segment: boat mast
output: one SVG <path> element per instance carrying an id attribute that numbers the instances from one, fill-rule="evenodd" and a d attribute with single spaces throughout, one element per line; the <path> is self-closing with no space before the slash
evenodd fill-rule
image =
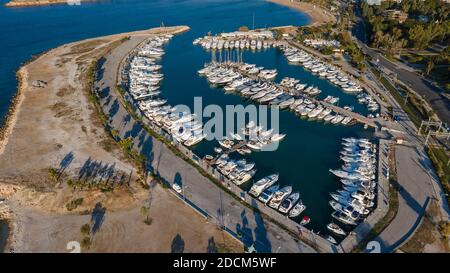
<path id="1" fill-rule="evenodd" d="M 255 13 L 253 13 L 253 26 L 252 28 L 254 31 L 255 27 Z"/>

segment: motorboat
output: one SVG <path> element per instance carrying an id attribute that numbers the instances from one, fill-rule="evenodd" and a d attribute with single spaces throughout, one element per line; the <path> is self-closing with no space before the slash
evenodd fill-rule
<path id="1" fill-rule="evenodd" d="M 288 197 L 292 191 L 292 186 L 285 186 L 276 192 L 272 198 L 269 203 L 269 205 L 271 208 L 278 209 L 278 208 L 284 199 Z"/>
<path id="2" fill-rule="evenodd" d="M 249 194 L 255 197 L 257 197 L 266 189 L 270 187 L 275 183 L 278 181 L 279 175 L 280 174 L 274 174 L 267 176 L 259 180 L 253 184 L 249 192 Z"/>
<path id="3" fill-rule="evenodd" d="M 334 223 L 330 223 L 327 225 L 327 229 L 331 231 L 335 234 L 343 236 L 347 235 L 346 234 L 346 232 L 336 224 Z"/>
<path id="4" fill-rule="evenodd" d="M 304 216 L 301 221 L 300 224 L 301 225 L 303 226 L 309 224 L 311 220 L 308 216 Z"/>
<path id="5" fill-rule="evenodd" d="M 275 193 L 275 192 L 279 190 L 279 186 L 278 184 L 270 187 L 263 191 L 259 197 L 258 198 L 259 200 L 265 204 L 272 198 Z"/>
<path id="6" fill-rule="evenodd" d="M 294 218 L 300 215 L 306 208 L 306 207 L 301 200 L 289 211 L 289 216 L 290 218 Z"/>
<path id="7" fill-rule="evenodd" d="M 300 198 L 300 194 L 298 193 L 292 193 L 292 194 L 288 196 L 285 200 L 283 200 L 278 209 L 281 213 L 288 213 L 288 212 L 296 203 L 299 199 Z"/>
<path id="8" fill-rule="evenodd" d="M 348 215 L 341 211 L 336 211 L 332 213 L 331 216 L 337 220 L 345 224 L 352 225 L 356 225 L 356 222 L 348 216 Z"/>

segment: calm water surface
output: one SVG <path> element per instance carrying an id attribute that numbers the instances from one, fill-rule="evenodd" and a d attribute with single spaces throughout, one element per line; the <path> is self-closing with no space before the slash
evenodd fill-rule
<path id="1" fill-rule="evenodd" d="M 162 61 L 165 78 L 162 87 L 163 97 L 167 98 L 172 105 L 181 104 L 193 106 L 193 96 L 202 96 L 204 105 L 212 103 L 223 106 L 249 103 L 235 95 L 227 95 L 220 89 L 211 88 L 205 79 L 197 76 L 197 70 L 211 60 L 211 55 L 200 47 L 192 45 L 192 40 L 209 32 L 213 33 L 236 30 L 240 26 L 245 25 L 252 26 L 253 14 L 255 18 L 255 27 L 308 24 L 309 19 L 305 14 L 261 0 L 146 0 L 117 0 L 95 3 L 84 3 L 80 6 L 60 5 L 56 6 L 8 9 L 4 7 L 0 7 L 0 82 L 0 121 L 4 118 L 16 88 L 15 72 L 21 64 L 33 55 L 65 43 L 90 37 L 149 28 L 161 25 L 190 25 L 191 31 L 175 37 L 166 48 L 166 55 Z M 288 134 L 276 151 L 254 153 L 248 156 L 248 160 L 255 162 L 258 170 L 256 178 L 275 172 L 280 172 L 280 183 L 283 185 L 292 184 L 295 191 L 299 191 L 307 207 L 306 214 L 312 218 L 311 227 L 315 230 L 325 231 L 324 225 L 330 222 L 329 193 L 338 187 L 336 180 L 329 174 L 328 169 L 339 167 L 338 156 L 341 138 L 349 136 L 364 136 L 370 134 L 359 126 L 350 127 L 326 125 L 322 123 L 302 120 L 290 112 L 284 110 L 280 115 L 280 132 Z M 354 96 L 344 94 L 337 88 L 297 66 L 290 66 L 280 51 L 271 49 L 255 53 L 245 52 L 243 58 L 247 62 L 278 69 L 277 81 L 286 76 L 295 77 L 306 83 L 317 85 L 323 92 L 320 96 L 337 95 L 341 98 L 340 105 L 354 105 L 356 111 L 366 113 L 364 107 L 357 105 Z M 200 155 L 211 153 L 217 142 L 203 142 L 194 149 Z"/>

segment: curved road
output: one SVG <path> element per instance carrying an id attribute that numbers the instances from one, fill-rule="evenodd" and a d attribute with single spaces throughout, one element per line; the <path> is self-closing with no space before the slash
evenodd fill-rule
<path id="1" fill-rule="evenodd" d="M 436 112 L 439 118 L 445 123 L 450 124 L 450 104 L 449 99 L 442 95 L 442 91 L 438 88 L 432 85 L 426 80 L 423 77 L 412 71 L 405 69 L 404 65 L 399 63 L 395 63 L 382 56 L 378 50 L 369 47 L 365 44 L 366 38 L 364 23 L 358 13 L 357 22 L 352 30 L 353 34 L 357 39 L 358 44 L 363 51 L 374 59 L 379 59 L 379 65 L 397 74 L 397 79 L 414 90 L 416 92 L 421 95 Z"/>

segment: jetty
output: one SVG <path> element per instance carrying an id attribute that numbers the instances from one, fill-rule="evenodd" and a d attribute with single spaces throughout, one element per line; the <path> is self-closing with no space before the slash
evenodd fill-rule
<path id="1" fill-rule="evenodd" d="M 311 101 L 329 108 L 334 112 L 345 116 L 349 116 L 361 124 L 369 126 L 376 129 L 380 129 L 381 123 L 382 122 L 378 122 L 378 119 L 366 117 L 361 114 L 354 112 L 324 101 L 317 99 L 312 96 L 307 96 Z M 226 62 L 222 64 L 227 67 L 232 68 L 236 72 L 238 72 L 244 76 L 251 79 L 255 81 L 268 81 L 256 75 L 249 74 L 239 70 L 239 66 L 243 63 L 235 62 Z M 287 87 L 275 82 L 271 82 L 273 85 L 287 93 L 291 90 Z M 294 98 L 299 98 L 304 95 L 298 95 Z"/>

